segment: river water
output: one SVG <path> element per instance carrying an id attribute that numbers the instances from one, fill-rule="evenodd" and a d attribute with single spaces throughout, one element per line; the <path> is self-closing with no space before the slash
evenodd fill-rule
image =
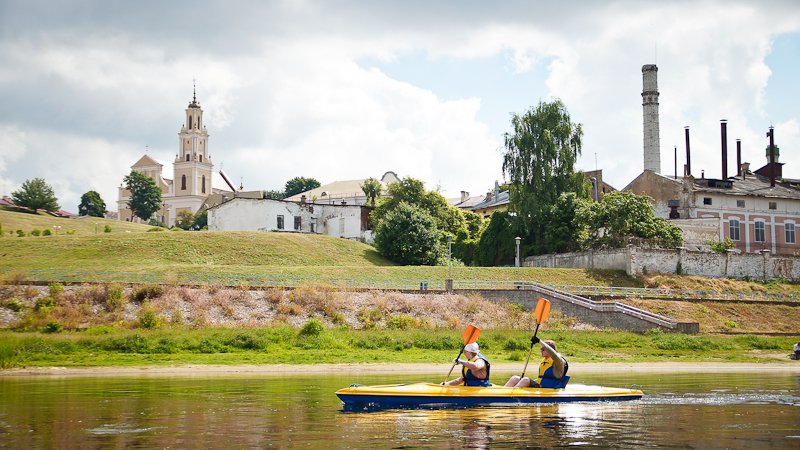
<path id="1" fill-rule="evenodd" d="M 644 448 L 699 449 L 711 448 L 800 449 L 800 372 L 765 367 L 765 371 L 679 373 L 638 371 L 573 372 L 572 382 L 618 387 L 639 386 L 645 393 L 643 400 L 623 402 L 545 404 L 537 406 L 454 409 L 399 409 L 350 411 L 344 408 L 333 392 L 352 383 L 381 384 L 441 380 L 443 373 L 410 373 L 234 374 L 120 375 L 10 376 L 0 377 L 0 449 L 124 449 L 183 448 L 187 449 L 270 448 L 336 449 L 343 448 L 531 448 L 557 449 L 578 447 L 635 449 Z M 504 381 L 511 373 L 493 373 L 494 382 Z"/>

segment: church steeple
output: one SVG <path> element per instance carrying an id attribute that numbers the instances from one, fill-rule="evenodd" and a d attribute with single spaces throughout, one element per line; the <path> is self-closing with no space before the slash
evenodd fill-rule
<path id="1" fill-rule="evenodd" d="M 179 150 L 173 167 L 175 172 L 174 178 L 176 185 L 175 192 L 176 196 L 199 196 L 206 197 L 211 193 L 210 188 L 212 165 L 209 155 L 208 141 L 209 137 L 207 130 L 203 125 L 203 111 L 196 97 L 196 84 L 193 82 L 193 99 L 185 111 L 186 122 L 179 132 Z"/>

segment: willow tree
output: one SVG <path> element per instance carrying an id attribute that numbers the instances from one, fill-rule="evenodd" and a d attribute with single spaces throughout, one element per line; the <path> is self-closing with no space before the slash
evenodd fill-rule
<path id="1" fill-rule="evenodd" d="M 575 172 L 575 164 L 581 151 L 583 133 L 581 124 L 573 124 L 562 100 L 556 99 L 551 102 L 542 102 L 522 115 L 512 114 L 513 133 L 505 133 L 505 150 L 503 156 L 503 171 L 510 185 L 510 211 L 515 214 L 516 232 L 524 236 L 526 248 L 534 253 L 553 252 L 559 243 L 548 229 L 548 219 L 552 214 L 562 193 L 574 193 L 580 198 L 588 198 L 590 190 L 582 172 Z"/>

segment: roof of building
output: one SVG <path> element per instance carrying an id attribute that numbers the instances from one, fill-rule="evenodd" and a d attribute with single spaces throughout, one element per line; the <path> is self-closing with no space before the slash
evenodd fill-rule
<path id="1" fill-rule="evenodd" d="M 727 181 L 732 181 L 730 188 L 709 186 L 706 184 L 716 184 L 714 179 L 712 183 L 707 179 L 695 179 L 693 184 L 696 192 L 717 193 L 715 194 L 752 196 L 770 198 L 800 199 L 800 188 L 792 186 L 787 183 L 782 183 L 776 182 L 775 186 L 771 187 L 769 178 L 752 174 L 747 174 L 743 180 L 741 176 L 730 177 Z"/>
<path id="2" fill-rule="evenodd" d="M 447 199 L 448 203 L 452 206 L 457 207 L 463 209 L 472 209 L 476 205 L 484 201 L 486 197 L 485 195 L 481 195 L 477 196 L 471 196 L 466 199 L 462 201 L 461 197 L 457 198 Z"/>
<path id="3" fill-rule="evenodd" d="M 508 204 L 510 199 L 508 190 L 500 192 L 497 196 L 492 195 L 490 199 L 481 202 L 475 205 L 471 208 L 473 211 Z"/>
<path id="4" fill-rule="evenodd" d="M 361 187 L 367 179 L 358 179 L 360 180 L 337 181 L 288 197 L 287 201 L 299 202 L 303 195 L 309 203 L 313 197 L 317 197 L 317 202 L 324 202 L 353 199 L 367 199 Z M 389 184 L 398 181 L 396 174 L 390 171 L 385 173 L 379 181 L 383 187 L 383 193 L 385 194 Z"/>

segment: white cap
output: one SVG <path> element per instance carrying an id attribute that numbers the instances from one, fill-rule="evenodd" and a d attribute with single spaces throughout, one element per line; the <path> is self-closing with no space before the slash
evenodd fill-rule
<path id="1" fill-rule="evenodd" d="M 467 344 L 464 348 L 464 352 L 465 351 L 473 353 L 479 353 L 479 347 L 477 343 L 469 343 L 471 344 Z"/>

